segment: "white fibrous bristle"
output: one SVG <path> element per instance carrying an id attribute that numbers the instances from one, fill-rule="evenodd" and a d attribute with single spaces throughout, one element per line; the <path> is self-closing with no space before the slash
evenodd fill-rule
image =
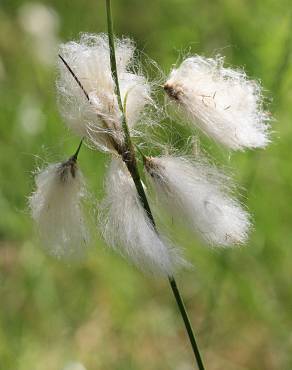
<path id="1" fill-rule="evenodd" d="M 33 219 L 35 220 L 40 236 L 44 246 L 50 254 L 59 257 L 73 258 L 81 255 L 88 240 L 88 235 L 85 224 L 82 209 L 81 200 L 85 194 L 83 177 L 74 160 L 71 159 L 63 163 L 52 164 L 37 174 L 35 179 L 36 185 L 36 189 L 29 199 L 29 203 Z"/>
<path id="2" fill-rule="evenodd" d="M 68 42 L 60 46 L 60 54 L 68 64 L 82 85 L 89 97 L 89 101 L 62 61 L 59 61 L 59 78 L 57 82 L 57 86 L 60 98 L 60 105 L 63 116 L 68 125 L 76 134 L 89 138 L 92 143 L 104 150 L 114 151 L 111 136 L 119 145 L 123 141 L 122 122 L 122 117 L 115 92 L 115 86 L 111 71 L 109 49 L 107 36 L 103 34 L 82 34 L 78 42 Z M 150 93 L 150 86 L 145 78 L 141 73 L 132 71 L 135 67 L 134 54 L 135 48 L 133 42 L 128 39 L 116 39 L 116 59 L 121 96 L 124 107 L 127 123 L 130 128 L 134 127 L 139 120 L 145 106 L 151 102 Z"/>
<path id="3" fill-rule="evenodd" d="M 243 150 L 247 148 L 265 147 L 269 142 L 269 114 L 263 111 L 262 93 L 260 84 L 255 81 L 249 80 L 244 72 L 223 67 L 224 59 L 218 56 L 214 59 L 210 58 L 204 58 L 200 56 L 194 56 L 184 60 L 180 66 L 172 71 L 164 87 L 169 96 L 178 103 L 185 114 L 189 122 L 197 126 L 207 135 L 228 148 L 235 150 Z"/>
<path id="4" fill-rule="evenodd" d="M 159 204 L 165 207 L 172 214 L 180 217 L 177 218 L 190 225 L 191 229 L 198 233 L 201 238 L 210 245 L 227 246 L 242 244 L 247 241 L 248 233 L 250 226 L 249 215 L 242 207 L 238 201 L 233 198 L 230 194 L 230 181 L 226 176 L 207 163 L 198 161 L 194 162 L 183 157 L 167 156 L 155 157 L 147 158 L 145 164 L 146 172 L 153 187 L 156 192 Z"/>
<path id="5" fill-rule="evenodd" d="M 106 197 L 101 208 L 101 215 L 100 219 L 102 232 L 107 243 L 142 270 L 157 275 L 171 275 L 179 266 L 184 264 L 183 260 L 176 249 L 165 239 L 156 232 L 141 203 L 133 181 L 124 163 L 118 159 L 113 159 L 110 165 L 105 183 Z"/>

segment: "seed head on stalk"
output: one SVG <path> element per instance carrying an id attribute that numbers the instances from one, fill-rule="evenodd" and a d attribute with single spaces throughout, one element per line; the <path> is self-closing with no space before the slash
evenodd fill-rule
<path id="1" fill-rule="evenodd" d="M 84 179 L 77 165 L 77 153 L 62 163 L 49 164 L 45 169 L 39 171 L 35 177 L 36 189 L 29 199 L 29 203 L 33 219 L 35 220 L 38 231 L 44 246 L 49 253 L 57 257 L 75 258 L 82 254 L 89 238 L 82 207 L 82 201 L 86 194 Z"/>
<path id="2" fill-rule="evenodd" d="M 215 58 L 205 58 L 201 56 L 193 56 L 184 60 L 179 67 L 172 70 L 164 86 L 164 90 L 171 99 L 180 109 L 191 125 L 197 126 L 206 134 L 219 143 L 233 150 L 242 150 L 249 148 L 265 147 L 269 142 L 269 124 L 270 116 L 263 109 L 262 88 L 258 82 L 249 80 L 243 71 L 224 67 L 224 58 L 219 56 Z"/>

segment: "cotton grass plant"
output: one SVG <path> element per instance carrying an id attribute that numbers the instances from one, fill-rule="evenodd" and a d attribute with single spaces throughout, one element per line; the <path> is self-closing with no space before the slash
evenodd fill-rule
<path id="1" fill-rule="evenodd" d="M 57 86 L 60 111 L 67 125 L 81 140 L 76 153 L 64 162 L 50 165 L 36 175 L 36 189 L 30 198 L 31 211 L 44 244 L 49 252 L 59 257 L 70 255 L 83 249 L 89 239 L 82 207 L 82 201 L 86 193 L 84 180 L 77 162 L 79 152 L 84 141 L 91 149 L 105 151 L 111 157 L 105 180 L 105 198 L 100 205 L 99 226 L 106 243 L 147 274 L 160 276 L 168 279 L 186 329 L 199 370 L 205 369 L 187 313 L 174 276 L 179 269 L 189 265 L 185 260 L 181 249 L 159 230 L 147 198 L 153 194 L 152 204 L 158 209 L 166 209 L 177 223 L 182 219 L 204 244 L 214 247 L 232 247 L 246 243 L 251 225 L 249 214 L 243 205 L 236 199 L 233 181 L 201 155 L 192 156 L 179 153 L 172 154 L 170 149 L 162 150 L 160 155 L 153 156 L 141 151 L 141 147 L 133 142 L 133 135 L 138 136 L 140 141 L 148 141 L 142 131 L 149 122 L 145 112 L 158 108 L 151 92 L 154 83 L 144 76 L 135 56 L 135 46 L 132 40 L 114 38 L 111 17 L 110 0 L 106 1 L 108 33 L 96 35 L 82 34 L 79 40 L 60 45 Z M 217 57 L 213 59 L 195 56 L 185 59 L 179 67 L 172 70 L 162 87 L 174 107 L 192 126 L 196 126 L 217 142 L 234 151 L 266 146 L 269 141 L 268 115 L 263 111 L 260 83 L 249 80 L 244 72 L 223 67 L 223 58 Z M 142 182 L 140 174 L 143 165 L 146 182 Z"/>

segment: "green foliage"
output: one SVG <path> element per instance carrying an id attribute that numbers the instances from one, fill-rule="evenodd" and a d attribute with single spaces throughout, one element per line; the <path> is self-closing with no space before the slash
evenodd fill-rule
<path id="1" fill-rule="evenodd" d="M 34 41 L 21 25 L 18 12 L 24 2 L 19 0 L 2 0 L 0 7 L 0 230 L 0 370 L 62 370 L 70 362 L 81 362 L 88 370 L 107 369 L 131 370 L 192 369 L 192 356 L 167 282 L 146 277 L 104 247 L 96 231 L 87 259 L 70 265 L 47 256 L 37 241 L 27 209 L 27 198 L 33 187 L 32 171 L 45 163 L 65 158 L 72 154 L 79 141 L 67 131 L 58 112 L 54 85 L 56 72 L 54 66 L 46 66 L 36 57 Z M 214 1 L 192 0 L 152 0 L 146 1 L 125 0 L 113 2 L 115 30 L 118 35 L 131 35 L 144 52 L 159 63 L 166 74 L 179 58 L 190 52 L 206 55 L 224 54 L 228 64 L 244 66 L 248 74 L 261 80 L 271 103 L 269 107 L 275 118 L 273 143 L 264 151 L 230 154 L 204 138 L 204 146 L 211 155 L 216 155 L 218 162 L 232 170 L 239 184 L 243 184 L 242 197 L 253 215 L 255 227 L 248 246 L 231 250 L 207 250 L 185 230 L 172 230 L 196 268 L 181 273 L 179 280 L 205 361 L 206 369 L 245 370 L 287 370 L 292 368 L 291 345 L 291 266 L 292 214 L 291 205 L 292 175 L 290 159 L 292 133 L 291 118 L 292 113 L 291 24 L 290 2 L 286 0 L 224 0 Z M 107 29 L 104 1 L 52 0 L 42 2 L 53 8 L 60 18 L 60 38 L 65 41 L 78 37 L 79 32 L 103 32 Z M 106 156 L 83 148 L 80 157 L 80 164 L 87 179 L 90 191 L 96 199 L 101 199 Z M 172 139 L 179 148 L 181 144 L 175 132 Z"/>

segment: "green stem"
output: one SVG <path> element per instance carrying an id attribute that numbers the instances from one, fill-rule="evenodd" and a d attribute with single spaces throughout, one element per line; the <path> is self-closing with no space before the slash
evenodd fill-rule
<path id="1" fill-rule="evenodd" d="M 82 138 L 78 146 L 76 151 L 72 157 L 72 160 L 73 158 L 76 162 L 82 145 L 83 143 L 84 138 Z"/>
<path id="2" fill-rule="evenodd" d="M 146 196 L 141 180 L 137 164 L 134 148 L 131 139 L 130 134 L 126 120 L 120 92 L 118 74 L 116 61 L 114 40 L 113 27 L 112 17 L 111 12 L 111 4 L 110 0 L 106 0 L 107 21 L 108 29 L 108 39 L 110 51 L 110 59 L 112 75 L 115 83 L 116 94 L 117 96 L 119 108 L 122 113 L 122 127 L 124 132 L 125 138 L 125 148 L 121 154 L 124 161 L 132 177 L 134 182 L 142 204 L 146 212 L 154 227 L 155 227 L 154 219 L 150 209 L 149 203 Z"/>
<path id="3" fill-rule="evenodd" d="M 122 126 L 124 131 L 125 137 L 127 142 L 131 143 L 129 130 L 126 121 L 121 96 L 119 84 L 118 74 L 116 61 L 115 50 L 114 39 L 113 28 L 113 24 L 111 12 L 111 2 L 110 0 L 106 0 L 107 21 L 108 31 L 108 39 L 110 51 L 110 59 L 112 75 L 114 80 L 118 102 L 118 104 L 123 116 L 122 119 Z"/>
<path id="4" fill-rule="evenodd" d="M 156 231 L 156 226 L 154 218 L 150 208 L 149 203 L 142 184 L 139 172 L 134 148 L 131 139 L 130 133 L 127 124 L 120 92 L 118 74 L 116 62 L 114 41 L 113 26 L 111 11 L 111 0 L 106 0 L 107 21 L 108 29 L 108 39 L 110 51 L 110 59 L 112 75 L 115 83 L 116 93 L 120 110 L 122 114 L 122 126 L 125 137 L 125 148 L 121 155 L 134 181 L 141 203 Z M 205 370 L 203 364 L 199 350 L 195 338 L 192 327 L 185 308 L 183 300 L 181 296 L 175 280 L 173 276 L 169 276 L 169 282 L 173 293 L 184 323 L 195 357 L 199 370 Z"/>
<path id="5" fill-rule="evenodd" d="M 173 277 L 169 277 L 169 281 L 174 295 L 178 306 L 186 328 L 191 344 L 197 363 L 199 370 L 204 370 L 204 367 L 200 353 L 194 334 L 188 315 L 182 298 L 181 296 L 175 280 Z"/>

